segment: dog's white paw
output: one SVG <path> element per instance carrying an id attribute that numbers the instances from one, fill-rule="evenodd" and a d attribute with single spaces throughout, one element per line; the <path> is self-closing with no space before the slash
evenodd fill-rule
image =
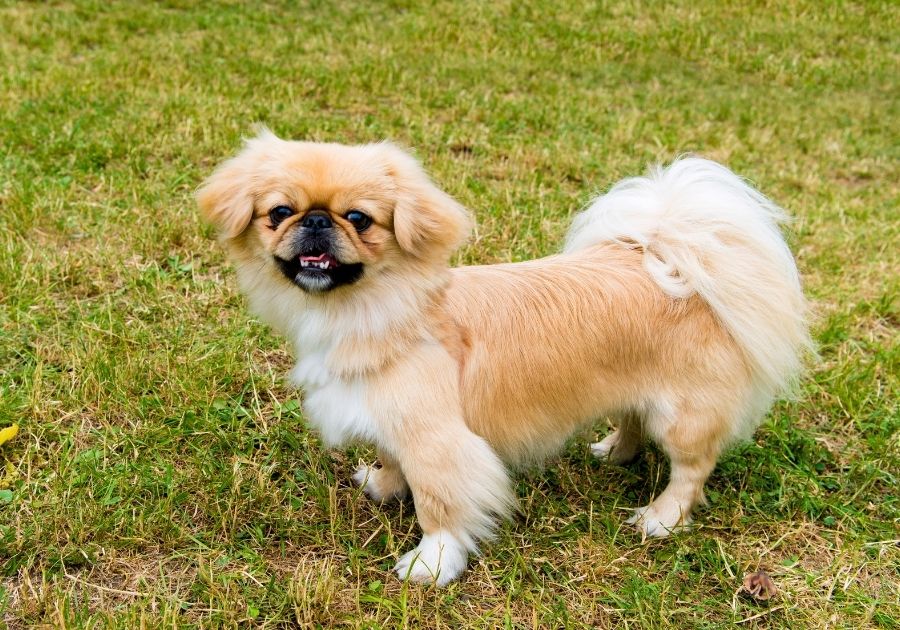
<path id="1" fill-rule="evenodd" d="M 679 504 L 673 501 L 659 505 L 659 501 L 647 506 L 636 508 L 630 518 L 626 522 L 637 526 L 646 537 L 665 537 L 687 527 L 691 521 L 690 516 L 684 514 Z"/>
<path id="2" fill-rule="evenodd" d="M 425 535 L 417 547 L 401 557 L 394 569 L 401 579 L 419 583 L 435 583 L 439 586 L 445 586 L 458 577 L 466 567 L 468 553 L 464 545 L 454 536 L 448 532 L 442 530 L 436 533 Z"/>
<path id="3" fill-rule="evenodd" d="M 608 459 L 617 441 L 616 433 L 612 433 L 599 442 L 590 444 L 590 449 L 593 456 L 602 460 Z"/>
<path id="4" fill-rule="evenodd" d="M 364 493 L 372 500 L 378 502 L 385 502 L 404 498 L 409 488 L 401 476 L 387 474 L 384 469 L 362 464 L 357 469 L 350 478 L 354 484 L 361 487 Z"/>
<path id="5" fill-rule="evenodd" d="M 361 487 L 364 492 L 371 498 L 372 498 L 370 493 L 374 485 L 372 472 L 373 473 L 375 469 L 371 466 L 363 464 L 360 464 L 351 476 L 351 481 L 357 486 Z"/>
<path id="6" fill-rule="evenodd" d="M 638 452 L 638 443 L 628 444 L 623 443 L 621 431 L 615 431 L 607 435 L 602 441 L 590 444 L 590 448 L 592 455 L 599 459 L 610 463 L 619 465 L 628 463 L 634 459 Z"/>

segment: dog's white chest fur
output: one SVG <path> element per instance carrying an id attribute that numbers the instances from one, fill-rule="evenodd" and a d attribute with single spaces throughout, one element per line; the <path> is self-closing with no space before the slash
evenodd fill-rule
<path id="1" fill-rule="evenodd" d="M 290 373 L 290 381 L 304 391 L 303 411 L 307 419 L 329 447 L 337 447 L 353 441 L 376 442 L 377 434 L 373 417 L 367 406 L 366 384 L 364 379 L 357 377 L 342 377 L 335 374 L 327 367 L 332 345 L 316 334 L 319 318 L 308 317 L 302 332 L 297 337 L 298 357 L 298 361 Z"/>
<path id="2" fill-rule="evenodd" d="M 249 297 L 253 311 L 292 342 L 297 362 L 289 375 L 290 383 L 304 391 L 303 411 L 307 420 L 329 446 L 337 447 L 352 441 L 361 441 L 379 444 L 383 442 L 375 420 L 380 415 L 373 412 L 367 393 L 368 387 L 367 378 L 360 376 L 350 376 L 331 369 L 336 349 L 346 341 L 347 331 L 367 330 L 373 337 L 385 333 L 397 324 L 397 312 L 417 307 L 421 285 L 407 291 L 397 290 L 387 296 L 378 295 L 378 301 L 362 301 L 353 308 L 326 310 L 318 306 L 303 293 L 294 289 L 285 290 L 283 279 L 261 276 L 256 267 L 238 267 L 241 288 Z"/>
<path id="3" fill-rule="evenodd" d="M 366 405 L 366 387 L 364 381 L 358 378 L 344 379 L 333 376 L 323 364 L 324 357 L 318 353 L 301 358 L 291 372 L 290 377 L 293 384 L 303 389 L 305 393 L 303 406 L 305 416 L 309 422 L 319 433 L 325 443 L 331 447 L 337 447 L 352 441 L 376 442 L 373 418 Z"/>

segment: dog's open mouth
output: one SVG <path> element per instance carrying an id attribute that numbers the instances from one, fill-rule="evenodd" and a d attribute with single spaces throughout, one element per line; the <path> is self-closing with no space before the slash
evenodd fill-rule
<path id="1" fill-rule="evenodd" d="M 275 260 L 286 277 L 303 290 L 312 293 L 321 293 L 343 285 L 351 284 L 357 281 L 363 274 L 363 263 L 342 263 L 332 254 L 322 251 L 308 251 L 288 260 L 276 256 Z"/>
<path id="2" fill-rule="evenodd" d="M 299 260 L 301 269 L 309 269 L 328 270 L 336 268 L 340 266 L 340 263 L 331 255 L 325 252 L 315 255 L 303 255 L 299 256 Z"/>

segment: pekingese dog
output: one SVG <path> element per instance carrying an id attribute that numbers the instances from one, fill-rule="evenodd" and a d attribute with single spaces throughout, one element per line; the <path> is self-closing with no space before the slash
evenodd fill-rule
<path id="1" fill-rule="evenodd" d="M 647 536 L 663 536 L 688 524 L 718 457 L 728 445 L 751 434 L 778 395 L 796 378 L 809 342 L 806 305 L 796 265 L 780 231 L 783 211 L 725 167 L 700 158 L 683 158 L 644 177 L 622 180 L 575 218 L 561 253 L 521 263 L 449 268 L 450 257 L 468 235 L 472 221 L 466 209 L 433 184 L 415 159 L 389 142 L 356 146 L 283 140 L 264 130 L 206 180 L 197 194 L 201 211 L 217 228 L 253 310 L 288 339 L 298 360 L 289 377 L 304 392 L 304 415 L 330 447 L 358 440 L 375 444 L 380 464 L 360 467 L 352 477 L 375 502 L 412 496 L 423 536 L 418 546 L 401 557 L 394 570 L 403 578 L 445 585 L 462 574 L 469 556 L 516 504 L 507 468 L 534 462 L 556 452 L 575 431 L 607 416 L 618 428 L 590 448 L 596 457 L 620 464 L 635 458 L 645 438 L 653 440 L 669 457 L 672 472 L 666 489 L 629 519 Z"/>

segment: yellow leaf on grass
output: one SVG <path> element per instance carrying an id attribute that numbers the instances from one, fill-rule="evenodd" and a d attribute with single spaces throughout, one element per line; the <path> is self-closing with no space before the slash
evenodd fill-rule
<path id="1" fill-rule="evenodd" d="M 17 435 L 18 429 L 18 425 L 15 424 L 11 426 L 0 430 L 0 445 L 12 439 Z"/>

